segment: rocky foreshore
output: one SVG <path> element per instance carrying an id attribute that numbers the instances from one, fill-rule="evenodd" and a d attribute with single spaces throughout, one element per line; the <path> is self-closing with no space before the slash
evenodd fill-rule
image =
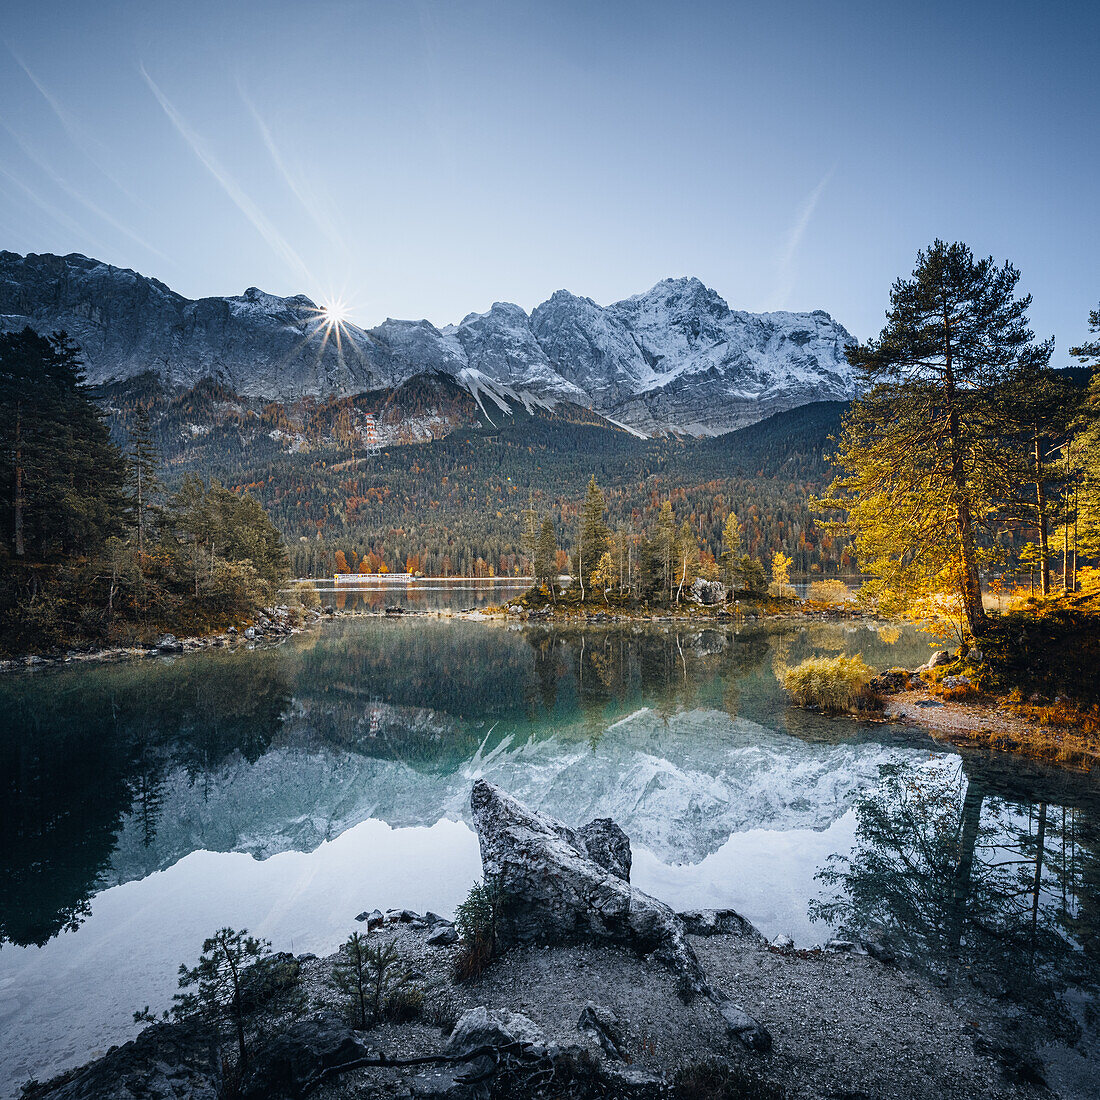
<path id="1" fill-rule="evenodd" d="M 315 627 L 331 614 L 320 611 L 305 611 L 285 605 L 269 608 L 252 623 L 240 628 L 231 625 L 227 630 L 203 635 L 179 637 L 171 633 L 164 633 L 149 643 L 141 645 L 76 648 L 0 660 L 0 673 L 31 669 L 45 668 L 77 662 L 103 662 L 164 657 L 210 648 L 248 647 L 273 642 Z"/>
<path id="2" fill-rule="evenodd" d="M 393 945 L 406 975 L 424 996 L 413 1018 L 356 1031 L 349 1023 L 330 979 L 338 956 L 299 958 L 301 986 L 309 1005 L 256 1035 L 248 1071 L 238 1075 L 214 1033 L 192 1024 L 157 1024 L 99 1060 L 30 1091 L 39 1100 L 129 1100 L 289 1098 L 411 1097 L 442 1100 L 539 1097 L 788 1097 L 1021 1098 L 1040 1094 L 1035 1065 L 985 1021 L 995 1018 L 970 992 L 951 1001 L 916 976 L 885 942 L 831 942 L 823 948 L 800 950 L 782 936 L 772 943 L 730 909 L 678 913 L 630 884 L 630 842 L 615 823 L 603 818 L 576 830 L 528 808 L 487 782 L 478 780 L 470 798 L 486 875 L 503 898 L 492 957 L 481 974 L 459 983 L 455 963 L 467 947 L 450 920 L 406 910 L 364 911 L 348 928 L 366 932 L 368 943 Z"/>

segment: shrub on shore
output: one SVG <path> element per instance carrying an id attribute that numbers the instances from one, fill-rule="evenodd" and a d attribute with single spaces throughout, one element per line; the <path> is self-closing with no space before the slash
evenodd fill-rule
<path id="1" fill-rule="evenodd" d="M 293 591 L 301 608 L 305 610 L 318 610 L 321 606 L 321 601 L 315 585 L 312 581 L 305 581 L 294 585 Z"/>
<path id="2" fill-rule="evenodd" d="M 392 941 L 377 946 L 371 945 L 363 934 L 355 931 L 342 946 L 332 971 L 332 984 L 342 997 L 349 1022 L 357 1029 L 365 1029 L 384 1020 L 404 1022 L 419 1015 L 424 999 L 422 990 L 410 979 L 407 968 Z"/>
<path id="3" fill-rule="evenodd" d="M 877 709 L 877 697 L 870 687 L 873 671 L 863 660 L 861 655 L 850 657 L 842 656 L 832 657 L 810 658 L 795 666 L 782 669 L 780 675 L 782 684 L 793 696 L 799 706 L 818 708 L 828 714 L 860 712 Z"/>
<path id="4" fill-rule="evenodd" d="M 254 1048 L 276 1028 L 300 1015 L 305 999 L 300 986 L 300 965 L 297 959 L 285 953 L 272 954 L 270 942 L 250 936 L 246 929 L 221 928 L 204 941 L 197 966 L 180 965 L 178 986 L 186 992 L 175 994 L 173 1007 L 158 1019 L 147 1007 L 133 1015 L 134 1022 L 151 1024 L 172 1019 L 178 1022 L 193 1021 L 206 1026 L 227 1045 L 222 1053 L 232 1052 L 227 1077 L 231 1090 L 239 1083 L 250 1063 Z"/>
<path id="5" fill-rule="evenodd" d="M 832 604 L 841 604 L 851 602 L 854 598 L 853 592 L 844 582 L 834 579 L 812 581 L 809 587 L 806 597 L 811 601 Z"/>
<path id="6" fill-rule="evenodd" d="M 456 910 L 455 926 L 460 936 L 460 947 L 454 963 L 455 981 L 463 982 L 477 977 L 486 969 L 496 950 L 497 938 L 497 928 L 504 903 L 504 897 L 497 880 L 488 877 L 482 882 L 478 882 L 473 885 L 466 899 Z"/>

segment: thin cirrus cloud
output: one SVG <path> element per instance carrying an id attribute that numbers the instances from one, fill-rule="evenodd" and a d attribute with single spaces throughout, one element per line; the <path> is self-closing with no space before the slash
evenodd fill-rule
<path id="1" fill-rule="evenodd" d="M 777 268 L 777 287 L 771 309 L 783 309 L 787 304 L 795 282 L 795 261 L 802 241 L 810 225 L 820 199 L 835 172 L 835 164 L 824 175 L 799 208 L 794 221 L 788 230 L 778 257 Z"/>
<path id="2" fill-rule="evenodd" d="M 272 250 L 291 266 L 311 285 L 316 281 L 306 264 L 295 250 L 245 192 L 232 176 L 221 164 L 200 137 L 190 126 L 148 73 L 143 65 L 139 65 L 140 72 L 172 124 L 199 160 L 214 178 L 233 202 L 257 230 Z"/>
<path id="3" fill-rule="evenodd" d="M 15 51 L 8 45 L 8 51 L 51 110 L 72 143 L 94 166 L 97 170 L 132 202 L 147 209 L 148 205 L 140 199 L 103 162 L 111 158 L 101 143 L 92 138 L 76 119 Z"/>
<path id="4" fill-rule="evenodd" d="M 108 250 L 102 242 L 90 234 L 67 214 L 47 201 L 32 188 L 6 169 L 0 166 L 0 176 L 5 178 L 30 202 L 74 236 L 83 239 L 91 245 L 93 250 L 102 254 L 107 254 Z"/>
<path id="5" fill-rule="evenodd" d="M 0 119 L 0 126 L 14 141 L 27 159 L 39 169 L 61 191 L 111 227 L 144 249 L 162 259 L 169 259 L 163 252 L 139 236 L 71 185 L 47 162 L 41 157 L 4 121 Z M 53 216 L 58 216 L 55 210 Z"/>
<path id="6" fill-rule="evenodd" d="M 303 209 L 317 228 L 334 247 L 346 256 L 347 250 L 346 239 L 339 231 L 334 221 L 322 208 L 320 201 L 300 172 L 293 170 L 284 157 L 269 127 L 238 80 L 238 91 L 242 101 L 256 124 L 264 144 L 276 169 Z"/>

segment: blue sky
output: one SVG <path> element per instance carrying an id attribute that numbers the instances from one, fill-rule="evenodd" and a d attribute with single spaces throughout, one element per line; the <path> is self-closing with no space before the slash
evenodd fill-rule
<path id="1" fill-rule="evenodd" d="M 389 316 L 449 322 L 503 299 L 531 308 L 562 286 L 606 304 L 670 276 L 697 274 L 738 309 L 827 309 L 862 339 L 879 331 L 892 279 L 911 270 L 917 249 L 940 235 L 1019 266 L 1038 336 L 1057 336 L 1056 363 L 1086 334 L 1087 313 L 1100 299 L 1099 4 L 1078 3 L 756 3 L 478 2 L 58 3 L 6 6 L 0 38 L 0 246 L 19 252 L 81 252 L 155 276 L 187 296 L 239 293 L 246 287 L 345 299 L 356 322 L 369 326 Z"/>

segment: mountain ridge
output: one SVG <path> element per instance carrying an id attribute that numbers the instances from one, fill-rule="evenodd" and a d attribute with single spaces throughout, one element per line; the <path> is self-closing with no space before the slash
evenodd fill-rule
<path id="1" fill-rule="evenodd" d="M 343 396 L 401 384 L 415 375 L 436 370 L 453 376 L 479 400 L 478 389 L 499 387 L 524 403 L 567 401 L 590 409 L 627 428 L 647 434 L 717 435 L 758 421 L 776 412 L 816 401 L 850 399 L 855 393 L 854 377 L 843 352 L 853 336 L 824 310 L 754 314 L 731 309 L 724 299 L 694 276 L 662 280 L 649 290 L 603 307 L 563 288 L 528 313 L 513 303 L 499 302 L 450 326 L 389 318 L 369 331 L 344 321 L 334 334 L 323 310 L 305 295 L 281 297 L 250 287 L 242 295 L 189 299 L 155 279 L 80 255 L 0 253 L 0 329 L 65 330 L 81 346 L 90 382 L 101 384 L 154 371 L 172 385 L 191 386 L 207 376 L 244 395 L 285 401 L 308 397 Z"/>

